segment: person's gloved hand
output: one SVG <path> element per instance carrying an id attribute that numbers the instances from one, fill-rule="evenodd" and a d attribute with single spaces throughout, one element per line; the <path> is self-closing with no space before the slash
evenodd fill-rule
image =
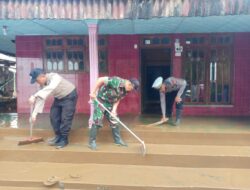
<path id="1" fill-rule="evenodd" d="M 34 104 L 36 99 L 35 96 L 31 95 L 33 96 L 29 96 L 31 97 L 28 99 L 29 104 L 32 105 Z"/>

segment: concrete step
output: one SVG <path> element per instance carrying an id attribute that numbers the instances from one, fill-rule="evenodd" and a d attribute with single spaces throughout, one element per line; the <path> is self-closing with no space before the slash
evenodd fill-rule
<path id="1" fill-rule="evenodd" d="M 129 165 L 160 166 L 185 167 L 202 168 L 200 167 L 213 168 L 246 168 L 250 169 L 250 147 L 246 146 L 223 146 L 201 145 L 185 145 L 163 144 L 147 144 L 147 152 L 146 156 L 142 156 L 141 145 L 137 143 L 129 143 L 129 147 L 119 147 L 111 143 L 102 143 L 98 144 L 98 150 L 94 151 L 90 150 L 85 143 L 72 143 L 62 149 L 58 150 L 51 146 L 48 146 L 45 142 L 41 143 L 19 146 L 17 144 L 17 137 L 14 138 L 6 137 L 0 140 L 0 161 L 39 162 L 64 163 L 91 163 Z"/>
<path id="2" fill-rule="evenodd" d="M 0 186 L 0 189 L 3 190 L 48 190 L 48 188 L 46 187 L 21 187 L 5 186 Z M 49 190 L 58 190 L 58 187 L 54 187 L 56 188 L 49 188 Z M 7 183 L 5 184 L 9 185 L 11 184 Z M 66 189 L 69 190 L 74 190 L 72 189 Z M 11 185 L 15 185 L 17 184 L 13 184 Z M 88 189 L 84 189 L 82 190 L 86 190 Z"/>
<path id="3" fill-rule="evenodd" d="M 42 182 L 52 176 L 57 176 L 61 179 L 61 183 L 68 190 L 136 190 L 140 189 L 147 190 L 207 190 L 250 189 L 250 140 L 249 120 L 239 124 L 239 120 L 223 119 L 218 119 L 214 118 L 209 120 L 196 118 L 194 119 L 187 118 L 184 125 L 178 128 L 172 127 L 165 125 L 161 127 L 150 127 L 139 125 L 129 125 L 134 132 L 144 140 L 147 146 L 147 155 L 143 157 L 141 154 L 140 144 L 128 133 L 124 130 L 122 130 L 123 139 L 128 143 L 129 147 L 118 147 L 114 145 L 110 129 L 109 127 L 105 127 L 100 130 L 97 140 L 98 146 L 98 151 L 92 151 L 87 147 L 88 135 L 88 129 L 83 127 L 79 127 L 84 122 L 74 125 L 70 135 L 70 143 L 66 148 L 59 150 L 49 146 L 45 143 L 32 144 L 21 146 L 17 146 L 17 142 L 26 138 L 29 134 L 27 118 L 24 123 L 17 126 L 24 126 L 24 128 L 5 128 L 0 126 L 0 190 L 29 190 L 62 189 L 57 185 L 51 188 L 44 187 Z M 34 133 L 35 136 L 42 136 L 45 140 L 53 135 L 47 117 L 39 124 L 35 126 Z M 81 176 L 78 178 L 72 178 L 71 174 Z M 143 122 L 149 123 L 153 121 L 143 119 Z M 129 118 L 126 122 L 131 122 Z M 137 121 L 132 121 L 132 123 L 137 123 Z"/>
<path id="4" fill-rule="evenodd" d="M 147 166 L 124 165 L 106 164 L 83 164 L 59 163 L 15 162 L 0 162 L 0 166 L 1 170 L 6 172 L 0 172 L 0 186 L 5 187 L 26 187 L 43 188 L 43 182 L 52 176 L 60 177 L 61 185 L 63 184 L 65 189 L 82 189 L 94 190 L 98 189 L 107 190 L 116 189 L 114 190 L 136 189 L 151 190 L 174 189 L 183 190 L 204 189 L 243 189 L 241 190 L 250 189 L 250 181 L 245 179 L 250 179 L 250 170 L 240 169 L 229 169 L 207 168 L 177 168 L 169 167 Z M 71 176 L 79 176 L 78 178 L 74 178 Z"/>
<path id="5" fill-rule="evenodd" d="M 176 128 L 174 132 L 165 127 L 137 127 L 132 130 L 143 140 L 147 143 L 154 144 L 175 144 L 198 145 L 212 145 L 235 146 L 250 146 L 250 132 L 208 132 L 207 131 L 201 132 L 187 132 L 181 128 Z M 72 130 L 70 134 L 70 142 L 77 143 L 88 142 L 88 128 L 78 128 Z M 0 139 L 7 136 L 18 137 L 27 137 L 29 134 L 29 129 L 27 128 L 18 129 L 8 128 L 0 128 Z M 110 128 L 102 128 L 99 132 L 97 138 L 97 142 L 113 142 L 113 140 Z M 48 129 L 34 129 L 33 133 L 35 137 L 36 136 L 42 137 L 46 139 L 53 136 L 52 130 Z M 131 143 L 135 143 L 136 139 L 129 133 L 123 129 L 121 132 L 122 138 L 127 142 Z"/>

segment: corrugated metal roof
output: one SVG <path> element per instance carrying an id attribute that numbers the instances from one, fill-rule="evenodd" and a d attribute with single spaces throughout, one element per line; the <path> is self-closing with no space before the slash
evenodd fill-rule
<path id="1" fill-rule="evenodd" d="M 99 20 L 98 25 L 98 34 L 102 35 L 123 34 L 162 34 L 185 33 L 210 33 L 233 32 L 250 32 L 250 15 L 231 15 L 227 16 L 194 17 L 175 17 L 155 18 L 147 20 L 143 19 L 134 19 L 136 20 L 125 19 L 119 20 L 115 19 Z M 86 22 L 81 20 L 77 20 L 37 19 L 31 20 L 27 19 L 21 20 L 0 20 L 0 26 L 6 26 L 6 35 L 0 30 L 0 52 L 7 52 L 15 55 L 15 45 L 14 41 L 16 36 L 21 36 L 26 35 L 30 36 L 37 35 L 39 36 L 44 35 L 88 35 L 88 27 Z"/>
<path id="2" fill-rule="evenodd" d="M 90 19 L 139 19 L 147 19 L 155 17 L 175 17 L 198 16 L 216 16 L 250 14 L 250 0 L 0 0 L 0 19 L 71 19 L 75 20 Z"/>

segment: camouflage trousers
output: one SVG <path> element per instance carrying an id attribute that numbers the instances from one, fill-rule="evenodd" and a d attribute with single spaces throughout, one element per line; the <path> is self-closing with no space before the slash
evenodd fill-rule
<path id="1" fill-rule="evenodd" d="M 95 125 L 102 128 L 103 124 L 104 115 L 108 121 L 109 121 L 110 125 L 111 128 L 115 128 L 118 127 L 118 123 L 116 119 L 113 117 L 103 108 L 95 101 L 94 102 L 94 108 L 93 121 L 93 125 Z M 113 106 L 113 105 L 109 103 L 103 103 L 103 104 L 111 113 Z"/>

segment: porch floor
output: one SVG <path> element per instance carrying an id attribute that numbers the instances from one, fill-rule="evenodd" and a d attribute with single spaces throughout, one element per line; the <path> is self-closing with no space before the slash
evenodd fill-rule
<path id="1" fill-rule="evenodd" d="M 176 127 L 166 124 L 161 125 L 157 127 L 147 127 L 148 124 L 156 122 L 160 120 L 160 115 L 142 115 L 138 116 L 130 115 L 125 115 L 120 117 L 121 121 L 122 121 L 130 128 L 135 128 L 139 130 L 153 130 L 157 128 L 163 130 L 167 132 L 191 132 L 214 133 L 250 133 L 250 117 L 196 117 L 184 116 L 181 125 L 178 127 Z M 0 113 L 0 128 L 29 128 L 29 114 L 5 113 Z M 72 129 L 83 128 L 88 128 L 88 120 L 89 116 L 84 114 L 76 114 L 73 122 Z M 39 114 L 35 128 L 40 129 L 51 129 L 49 114 Z M 108 125 L 107 121 L 104 121 L 105 128 L 109 128 L 106 126 Z"/>
<path id="2" fill-rule="evenodd" d="M 125 116 L 120 117 L 146 144 L 146 156 L 141 156 L 141 145 L 128 133 L 122 130 L 122 137 L 128 143 L 128 147 L 119 147 L 114 145 L 112 136 L 109 127 L 105 126 L 97 136 L 97 151 L 93 151 L 88 148 L 88 115 L 78 114 L 74 118 L 73 128 L 70 134 L 70 144 L 65 148 L 58 150 L 52 146 L 48 146 L 46 142 L 49 137 L 53 136 L 49 120 L 49 114 L 40 114 L 33 135 L 44 138 L 45 142 L 21 146 L 17 146 L 18 141 L 26 139 L 29 132 L 28 114 L 0 114 L 0 166 L 3 171 L 0 175 L 0 189 L 20 190 L 27 189 L 46 190 L 42 182 L 52 176 L 58 176 L 62 183 L 56 184 L 53 189 L 57 189 L 61 185 L 68 189 L 86 189 L 90 190 L 103 189 L 109 190 L 113 189 L 120 190 L 128 189 L 135 190 L 160 190 L 164 189 L 189 190 L 246 189 L 250 189 L 250 117 L 184 117 L 180 127 L 175 127 L 165 124 L 160 127 L 149 127 L 145 125 L 160 120 L 159 115 Z M 70 177 L 78 174 L 79 178 Z"/>

